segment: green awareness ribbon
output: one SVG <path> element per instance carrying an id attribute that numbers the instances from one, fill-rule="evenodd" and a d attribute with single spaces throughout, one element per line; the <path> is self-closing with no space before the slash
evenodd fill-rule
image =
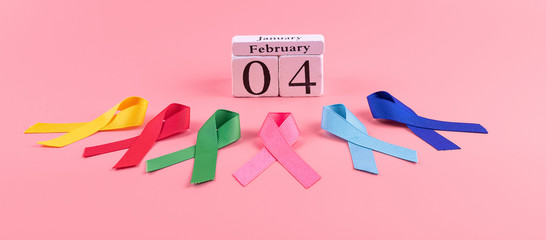
<path id="1" fill-rule="evenodd" d="M 191 183 L 203 183 L 214 179 L 215 175 L 218 149 L 226 146 L 240 139 L 241 135 L 239 114 L 228 110 L 219 109 L 208 119 L 198 131 L 196 143 L 195 145 L 160 157 L 148 160 L 146 170 L 148 172 L 152 172 L 190 159 L 195 157 L 192 175 Z"/>

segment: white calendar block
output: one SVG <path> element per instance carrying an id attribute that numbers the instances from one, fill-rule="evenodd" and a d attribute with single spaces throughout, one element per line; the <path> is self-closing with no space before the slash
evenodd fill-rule
<path id="1" fill-rule="evenodd" d="M 323 59 L 322 55 L 296 55 L 292 56 L 280 56 L 279 61 L 279 93 L 281 97 L 312 96 L 319 96 L 323 94 Z"/>
<path id="2" fill-rule="evenodd" d="M 278 57 L 274 56 L 232 56 L 232 92 L 234 97 L 252 97 L 275 96 L 279 96 L 278 73 Z"/>
<path id="3" fill-rule="evenodd" d="M 304 35 L 269 35 L 247 36 L 235 36 L 232 40 L 232 92 L 235 97 L 259 97 L 284 96 L 288 97 L 309 96 L 319 96 L 323 94 L 323 68 L 324 36 L 317 34 L 308 34 Z"/>
<path id="4" fill-rule="evenodd" d="M 285 55 L 319 55 L 324 53 L 324 36 L 317 34 L 305 34 L 303 35 L 268 35 L 246 36 L 235 36 L 232 40 L 232 54 L 238 56 L 244 56 L 253 55 L 251 56 L 262 55 L 278 56 Z"/>

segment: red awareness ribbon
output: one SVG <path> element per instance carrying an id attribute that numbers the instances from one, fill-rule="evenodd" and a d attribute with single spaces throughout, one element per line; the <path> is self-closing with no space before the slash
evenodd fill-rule
<path id="1" fill-rule="evenodd" d="M 265 146 L 259 151 L 260 152 L 232 175 L 244 186 L 247 185 L 273 163 L 277 161 L 295 177 L 305 188 L 309 188 L 321 178 L 291 147 L 300 135 L 300 132 L 297 126 L 294 118 L 291 113 L 269 113 L 266 118 L 260 130 L 259 135 Z"/>
<path id="2" fill-rule="evenodd" d="M 181 104 L 173 103 L 168 106 L 152 119 L 145 127 L 139 136 L 106 144 L 96 146 L 88 147 L 84 150 L 84 157 L 88 157 L 111 152 L 129 148 L 129 149 L 113 168 L 118 169 L 137 166 L 143 159 L 155 143 L 157 141 L 183 132 L 189 128 L 190 112 L 190 107 Z"/>

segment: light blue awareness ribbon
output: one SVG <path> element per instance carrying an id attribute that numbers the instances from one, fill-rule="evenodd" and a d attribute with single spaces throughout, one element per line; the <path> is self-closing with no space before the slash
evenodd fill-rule
<path id="1" fill-rule="evenodd" d="M 324 106 L 323 109 L 321 128 L 347 141 L 355 169 L 377 174 L 378 172 L 372 151 L 373 150 L 405 160 L 416 163 L 417 161 L 417 152 L 413 150 L 388 143 L 369 136 L 365 127 L 350 110 L 342 104 L 336 104 L 334 105 Z"/>

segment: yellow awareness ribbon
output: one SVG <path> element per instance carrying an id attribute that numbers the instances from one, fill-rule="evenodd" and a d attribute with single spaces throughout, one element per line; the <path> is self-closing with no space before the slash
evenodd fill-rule
<path id="1" fill-rule="evenodd" d="M 68 123 L 37 123 L 27 129 L 24 133 L 49 133 L 66 132 L 66 134 L 50 140 L 39 142 L 37 143 L 50 147 L 63 147 L 87 137 L 99 131 L 108 130 L 112 130 L 138 126 L 143 123 L 148 103 L 148 101 L 139 97 L 128 97 L 106 112 L 90 122 Z"/>

